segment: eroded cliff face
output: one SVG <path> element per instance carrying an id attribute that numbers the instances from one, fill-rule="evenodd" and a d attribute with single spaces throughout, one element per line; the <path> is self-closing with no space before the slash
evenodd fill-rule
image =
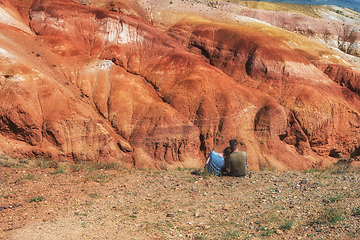
<path id="1" fill-rule="evenodd" d="M 212 150 L 221 151 L 227 146 L 229 139 L 235 138 L 246 143 L 250 168 L 273 167 L 279 170 L 292 168 L 297 169 L 319 166 L 332 161 L 327 155 L 338 151 L 345 157 L 355 156 L 354 151 L 359 145 L 359 113 L 360 107 L 357 71 L 350 63 L 340 64 L 341 55 L 333 53 L 320 44 L 312 50 L 302 47 L 313 42 L 286 35 L 280 29 L 265 30 L 264 26 L 216 22 L 193 16 L 178 22 L 167 30 L 165 25 L 160 28 L 151 14 L 153 10 L 140 1 L 136 4 L 124 1 L 91 1 L 78 3 L 73 1 L 40 1 L 18 6 L 10 2 L 2 2 L 1 9 L 17 20 L 2 20 L 0 47 L 1 92 L 0 103 L 0 145 L 4 153 L 31 156 L 44 155 L 51 158 L 61 158 L 77 161 L 121 161 L 125 164 L 140 167 L 199 167 L 203 165 L 207 153 Z M 19 11 L 29 5 L 28 21 L 24 15 L 26 11 Z M 291 39 L 298 44 L 288 44 Z"/>
<path id="2" fill-rule="evenodd" d="M 323 71 L 319 69 L 306 58 L 306 53 L 294 50 L 278 38 L 269 36 L 245 27 L 199 22 L 192 20 L 182 22 L 170 28 L 170 35 L 180 40 L 190 51 L 203 56 L 212 64 L 226 73 L 242 85 L 257 89 L 272 96 L 281 105 L 292 113 L 291 119 L 295 118 L 296 122 L 300 125 L 302 130 L 297 137 L 302 140 L 305 135 L 312 150 L 321 156 L 329 155 L 330 151 L 334 149 L 345 153 L 348 157 L 358 144 L 359 135 L 358 128 L 358 122 L 360 102 L 358 96 L 352 93 L 349 89 L 358 92 L 358 84 L 356 72 L 352 70 L 346 74 L 346 67 L 334 67 L 329 66 Z M 344 134 L 350 139 L 355 139 L 352 143 L 343 141 Z M 344 88 L 330 79 L 341 82 L 349 88 Z M 298 151 L 304 153 L 303 147 L 309 144 L 301 145 Z M 268 114 L 260 110 L 257 114 Z M 269 125 L 268 129 L 275 129 Z M 293 121 L 289 119 L 288 123 Z"/>

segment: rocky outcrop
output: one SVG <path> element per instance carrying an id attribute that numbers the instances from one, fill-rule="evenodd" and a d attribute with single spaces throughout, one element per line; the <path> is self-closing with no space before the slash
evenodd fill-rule
<path id="1" fill-rule="evenodd" d="M 205 23 L 201 21 L 197 24 L 193 21 L 185 21 L 176 25 L 170 30 L 170 34 L 181 42 L 193 52 L 207 58 L 210 63 L 225 72 L 239 83 L 262 91 L 272 96 L 284 107 L 292 113 L 287 122 L 295 124 L 295 129 L 301 130 L 297 126 L 301 126 L 302 131 L 298 131 L 295 139 L 302 139 L 303 144 L 296 140 L 284 139 L 286 143 L 293 143 L 298 147 L 297 152 L 307 153 L 307 146 L 320 155 L 324 156 L 328 155 L 332 149 L 338 149 L 348 156 L 358 144 L 359 134 L 358 136 L 360 102 L 359 97 L 353 94 L 350 90 L 332 82 L 324 73 L 304 57 L 305 53 L 300 54 L 278 39 L 240 26 L 232 26 L 221 24 Z M 346 138 L 355 139 L 352 143 L 343 141 L 342 135 L 346 135 Z M 261 121 L 262 117 L 256 117 L 255 122 Z M 263 113 L 269 115 L 268 110 Z M 262 110 L 258 114 L 263 115 Z M 270 124 L 266 127 L 270 129 Z M 325 73 L 329 74 L 327 69 Z"/>
<path id="2" fill-rule="evenodd" d="M 250 27 L 217 23 L 198 18 L 181 21 L 165 32 L 146 20 L 147 13 L 134 3 L 90 1 L 79 4 L 72 1 L 37 0 L 29 8 L 29 21 L 24 17 L 26 5 L 6 3 L 14 9 L 9 15 L 18 20 L 2 21 L 0 45 L 0 92 L 0 146 L 3 152 L 14 155 L 31 156 L 42 155 L 51 158 L 61 158 L 76 161 L 121 161 L 125 164 L 138 167 L 198 167 L 203 165 L 205 157 L 210 150 L 220 151 L 226 147 L 229 139 L 236 138 L 245 143 L 251 169 L 270 167 L 278 169 L 301 169 L 321 165 L 330 161 L 327 157 L 332 152 L 341 152 L 343 156 L 354 155 L 352 149 L 357 147 L 360 101 L 356 94 L 357 86 L 350 76 L 331 69 L 327 66 L 340 69 L 341 65 L 316 59 L 301 47 L 294 49 L 281 39 Z M 10 8 L 5 5 L 1 9 L 8 13 Z M 346 89 L 336 82 L 346 82 Z M 343 80 L 337 80 L 341 74 Z"/>

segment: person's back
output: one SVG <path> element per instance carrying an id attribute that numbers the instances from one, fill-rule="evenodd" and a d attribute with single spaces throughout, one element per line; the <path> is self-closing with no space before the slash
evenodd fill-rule
<path id="1" fill-rule="evenodd" d="M 221 176 L 221 172 L 222 168 L 224 165 L 224 157 L 214 151 L 211 151 L 209 154 L 209 160 L 205 165 L 204 170 L 209 173 L 214 174 L 218 176 Z"/>
<path id="2" fill-rule="evenodd" d="M 230 174 L 237 177 L 246 175 L 248 171 L 246 163 L 247 161 L 247 156 L 246 152 L 242 151 L 236 151 L 230 154 Z"/>

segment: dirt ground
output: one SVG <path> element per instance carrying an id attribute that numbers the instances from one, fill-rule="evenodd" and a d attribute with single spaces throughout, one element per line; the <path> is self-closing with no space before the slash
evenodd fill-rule
<path id="1" fill-rule="evenodd" d="M 0 239 L 229 239 L 343 239 L 360 238 L 360 206 L 359 171 L 342 165 L 328 170 L 309 170 L 305 172 L 274 172 L 270 170 L 253 171 L 246 178 L 220 177 L 210 176 L 197 169 L 156 170 L 124 169 L 115 164 L 82 164 L 60 163 L 41 160 L 8 159 L 3 157 L 0 162 Z"/>

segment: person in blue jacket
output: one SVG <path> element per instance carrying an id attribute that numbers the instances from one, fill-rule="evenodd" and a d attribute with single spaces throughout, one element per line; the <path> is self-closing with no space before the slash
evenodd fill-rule
<path id="1" fill-rule="evenodd" d="M 228 155 L 228 151 L 232 151 L 230 149 L 226 148 L 222 153 L 218 153 L 214 151 L 211 151 L 208 155 L 207 161 L 204 167 L 204 171 L 214 175 L 221 176 L 222 174 L 222 172 L 225 168 L 225 161 L 224 156 L 226 156 Z"/>

